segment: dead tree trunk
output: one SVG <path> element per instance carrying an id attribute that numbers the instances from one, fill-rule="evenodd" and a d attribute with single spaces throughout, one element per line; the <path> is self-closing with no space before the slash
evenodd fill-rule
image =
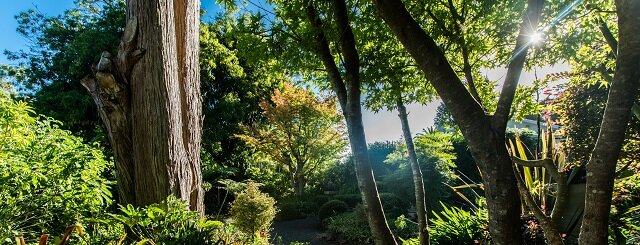
<path id="1" fill-rule="evenodd" d="M 138 205 L 146 205 L 160 201 L 171 195 L 188 201 L 192 210 L 203 211 L 200 164 L 200 150 L 202 117 L 200 92 L 198 54 L 199 50 L 199 21 L 200 1 L 194 0 L 175 1 L 163 0 L 157 1 L 127 0 L 127 25 L 116 58 L 105 52 L 96 68 L 94 73 L 83 79 L 82 84 L 88 89 L 97 105 L 113 148 L 116 161 L 120 202 Z"/>

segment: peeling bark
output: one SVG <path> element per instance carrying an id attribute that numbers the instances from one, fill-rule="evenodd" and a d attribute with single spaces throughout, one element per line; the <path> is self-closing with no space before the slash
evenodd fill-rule
<path id="1" fill-rule="evenodd" d="M 98 107 L 99 113 L 106 127 L 116 160 L 120 201 L 137 205 L 146 205 L 164 200 L 167 196 L 172 195 L 187 201 L 192 209 L 203 213 L 203 192 L 201 187 L 200 150 L 202 117 L 199 81 L 198 47 L 200 1 L 194 0 L 175 1 L 165 0 L 157 1 L 127 0 L 127 25 L 116 58 L 105 52 L 93 73 L 82 80 L 82 84 L 88 89 Z"/>

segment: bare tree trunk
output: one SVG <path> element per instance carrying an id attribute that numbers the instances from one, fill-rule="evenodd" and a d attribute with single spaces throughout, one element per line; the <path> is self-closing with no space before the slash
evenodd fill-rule
<path id="1" fill-rule="evenodd" d="M 83 80 L 83 84 L 88 88 L 97 104 L 102 118 L 106 125 L 116 158 L 121 201 L 138 205 L 146 205 L 164 200 L 170 194 L 189 202 L 191 209 L 203 213 L 200 162 L 201 123 L 202 119 L 199 76 L 198 51 L 199 22 L 200 0 L 163 0 L 157 1 L 127 0 L 127 18 L 128 24 L 117 56 L 114 60 L 106 53 L 96 68 L 95 74 Z M 113 92 L 113 88 L 117 88 L 118 92 Z M 112 80 L 112 83 L 103 81 Z"/>
<path id="2" fill-rule="evenodd" d="M 398 115 L 401 121 L 402 129 L 409 156 L 410 165 L 412 169 L 415 192 L 416 204 L 416 211 L 418 218 L 419 235 L 420 245 L 429 244 L 428 223 L 428 218 L 426 210 L 426 206 L 424 186 L 422 172 L 417 157 L 408 121 L 408 115 L 404 104 L 401 95 L 397 95 L 397 108 L 399 113 Z"/>
<path id="3" fill-rule="evenodd" d="M 332 5 L 338 33 L 340 32 L 339 43 L 344 59 L 345 76 L 344 80 L 329 48 L 329 43 L 322 29 L 322 22 L 312 2 L 307 0 L 306 13 L 315 33 L 315 41 L 317 53 L 324 65 L 333 88 L 336 93 L 346 121 L 351 148 L 354 159 L 358 184 L 370 227 L 372 232 L 375 244 L 381 245 L 396 244 L 395 239 L 387 223 L 377 189 L 368 154 L 365 134 L 362 119 L 360 100 L 361 94 L 359 72 L 359 59 L 354 36 L 349 24 L 347 8 L 344 0 L 333 0 Z"/>
<path id="4" fill-rule="evenodd" d="M 587 180 L 584 213 L 579 240 L 580 244 L 607 244 L 608 224 L 616 165 L 623 142 L 628 122 L 631 116 L 631 109 L 637 96 L 640 85 L 640 19 L 640 2 L 636 0 L 616 0 L 616 6 L 618 17 L 619 40 L 614 80 L 611 85 L 598 139 L 594 148 L 590 159 L 587 165 Z"/>
<path id="5" fill-rule="evenodd" d="M 304 188 L 306 184 L 306 180 L 305 176 L 302 171 L 302 168 L 300 168 L 295 172 L 293 181 L 294 187 L 294 194 L 299 197 L 301 197 L 304 193 Z"/>

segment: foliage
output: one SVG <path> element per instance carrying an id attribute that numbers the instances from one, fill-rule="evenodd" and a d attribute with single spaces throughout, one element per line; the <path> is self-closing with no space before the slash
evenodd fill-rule
<path id="1" fill-rule="evenodd" d="M 638 226 L 637 221 L 640 217 L 640 177 L 636 175 L 626 177 L 617 179 L 615 184 L 612 204 L 612 208 L 610 216 L 610 241 L 616 244 L 637 244 L 640 240 L 640 226 Z"/>
<path id="2" fill-rule="evenodd" d="M 127 242 L 147 241 L 151 241 L 158 244 L 214 244 L 213 238 L 210 234 L 223 226 L 222 222 L 200 219 L 198 213 L 193 211 L 188 211 L 188 205 L 183 201 L 171 196 L 164 201 L 144 207 L 136 207 L 129 205 L 120 207 L 120 213 L 116 214 L 110 214 L 105 218 L 92 220 L 92 222 L 97 232 L 93 237 L 99 240 L 92 242 L 105 244 L 110 241 L 115 241 L 122 240 Z M 101 234 L 105 230 L 113 229 L 115 228 L 120 230 L 115 237 L 111 237 Z"/>
<path id="3" fill-rule="evenodd" d="M 430 219 L 431 226 L 429 230 L 432 244 L 461 244 L 474 244 L 484 239 L 484 235 L 488 221 L 488 215 L 486 211 L 486 207 L 482 206 L 477 210 L 472 212 L 456 207 L 447 207 L 445 204 L 441 203 L 443 210 L 439 213 L 434 212 Z"/>
<path id="4" fill-rule="evenodd" d="M 299 196 L 303 194 L 304 189 L 307 184 L 319 183 L 318 178 L 324 174 L 331 164 L 337 161 L 346 146 L 345 138 L 341 115 L 337 112 L 335 101 L 331 98 L 323 100 L 318 98 L 312 91 L 303 89 L 287 82 L 284 87 L 275 91 L 272 96 L 270 101 L 261 101 L 260 106 L 264 112 L 265 123 L 257 125 L 245 126 L 245 133 L 236 136 L 255 148 L 260 155 L 277 163 L 276 169 L 280 170 L 290 184 L 295 194 Z"/>
<path id="5" fill-rule="evenodd" d="M 286 220 L 297 219 L 302 218 L 308 215 L 313 215 L 318 213 L 320 207 L 324 204 L 329 201 L 329 197 L 320 195 L 318 196 L 313 196 L 308 194 L 302 197 L 293 196 L 282 199 L 278 201 L 278 205 L 279 211 L 277 216 L 278 220 Z"/>
<path id="6" fill-rule="evenodd" d="M 90 220 L 88 224 L 89 229 L 83 240 L 89 244 L 199 244 L 264 244 L 268 237 L 253 237 L 232 224 L 200 217 L 198 213 L 190 210 L 186 201 L 170 196 L 165 200 L 159 203 L 149 205 L 145 207 L 121 206 L 117 214 L 107 214 L 104 218 Z"/>
<path id="7" fill-rule="evenodd" d="M 201 90 L 203 98 L 203 112 L 204 116 L 203 129 L 203 177 L 205 181 L 214 182 L 219 179 L 228 178 L 255 178 L 254 171 L 248 169 L 256 165 L 251 157 L 252 149 L 241 140 L 232 135 L 243 133 L 240 124 L 249 125 L 264 121 L 263 112 L 259 105 L 260 101 L 269 100 L 273 90 L 279 86 L 281 82 L 276 73 L 270 71 L 268 66 L 272 61 L 268 59 L 256 59 L 249 54 L 249 50 L 260 52 L 263 36 L 246 32 L 247 25 L 252 25 L 250 19 L 225 15 L 220 15 L 213 22 L 200 25 L 200 56 Z"/>
<path id="8" fill-rule="evenodd" d="M 67 226 L 84 222 L 103 213 L 105 208 L 111 204 L 112 196 L 109 186 L 113 178 L 108 171 L 112 167 L 112 163 L 106 160 L 99 148 L 95 145 L 84 144 L 81 138 L 74 136 L 68 131 L 60 129 L 60 123 L 50 118 L 35 115 L 32 109 L 24 102 L 13 99 L 3 88 L 0 92 L 0 240 L 11 241 L 13 236 L 23 235 L 27 240 L 34 239 L 42 233 L 61 234 Z"/>
<path id="9" fill-rule="evenodd" d="M 318 217 L 322 220 L 324 221 L 326 219 L 345 212 L 349 210 L 349 206 L 344 202 L 339 200 L 331 200 L 321 206 L 318 212 Z"/>
<path id="10" fill-rule="evenodd" d="M 562 125 L 561 132 L 567 139 L 562 145 L 567 153 L 568 159 L 572 165 L 584 166 L 587 162 L 592 150 L 595 145 L 603 115 L 608 93 L 608 88 L 596 85 L 572 84 L 568 84 L 565 90 L 554 103 L 553 108 L 559 116 L 559 123 Z M 636 118 L 632 118 L 629 124 L 625 140 L 619 162 L 625 164 L 630 163 L 634 165 L 640 164 L 640 156 L 636 150 L 640 143 L 640 121 Z"/>
<path id="11" fill-rule="evenodd" d="M 392 228 L 392 230 L 395 236 L 401 239 L 405 239 L 417 236 L 419 227 L 418 228 L 418 223 L 414 222 L 415 221 L 410 220 L 403 215 L 400 215 L 395 219 L 394 224 Z"/>
<path id="12" fill-rule="evenodd" d="M 246 234 L 250 234 L 254 237 L 259 237 L 261 233 L 267 233 L 272 222 L 277 212 L 275 205 L 276 204 L 275 200 L 264 193 L 260 192 L 257 186 L 254 182 L 249 182 L 246 189 L 236 197 L 231 206 L 231 216 L 233 220 L 233 224 Z"/>
<path id="13" fill-rule="evenodd" d="M 417 135 L 414 139 L 414 143 L 423 174 L 423 182 L 429 189 L 426 199 L 427 209 L 438 209 L 437 203 L 447 198 L 451 194 L 447 185 L 451 184 L 456 177 L 454 172 L 456 156 L 454 154 L 454 149 L 451 143 L 452 135 L 449 133 L 444 133 L 436 131 L 428 131 Z M 397 146 L 395 152 L 387 156 L 386 164 L 397 166 L 398 170 L 391 174 L 381 177 L 380 190 L 398 195 L 404 202 L 409 203 L 415 202 L 414 185 L 412 181 L 406 181 L 412 179 L 412 171 L 409 165 L 408 158 L 408 154 L 404 143 Z"/>
<path id="14" fill-rule="evenodd" d="M 327 227 L 328 231 L 353 244 L 367 244 L 371 242 L 372 236 L 367 220 L 366 214 L 364 212 L 364 207 L 360 204 L 354 211 L 343 213 L 333 217 L 328 218 L 328 223 Z"/>
<path id="15" fill-rule="evenodd" d="M 100 137 L 100 122 L 93 100 L 79 82 L 82 78 L 91 72 L 91 66 L 95 64 L 103 51 L 115 52 L 125 25 L 125 2 L 121 0 L 107 0 L 103 1 L 89 0 L 79 0 L 74 7 L 57 16 L 51 17 L 46 16 L 36 9 L 32 9 L 19 13 L 16 17 L 18 24 L 17 32 L 30 41 L 27 49 L 16 52 L 4 51 L 8 59 L 17 62 L 17 66 L 10 68 L 9 73 L 14 76 L 25 94 L 31 97 L 34 110 L 38 113 L 53 117 L 62 122 L 61 128 L 69 130 L 75 134 L 81 135 L 87 140 L 96 140 L 95 137 Z"/>
<path id="16" fill-rule="evenodd" d="M 302 203 L 295 200 L 286 200 L 281 201 L 278 201 L 278 207 L 279 211 L 277 216 L 277 220 L 282 221 L 304 218 L 305 216 L 301 206 Z"/>

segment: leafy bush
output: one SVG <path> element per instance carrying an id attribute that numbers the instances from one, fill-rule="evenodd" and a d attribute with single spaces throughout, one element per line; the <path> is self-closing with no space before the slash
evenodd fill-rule
<path id="1" fill-rule="evenodd" d="M 320 207 L 329 201 L 331 199 L 327 196 L 323 195 L 317 195 L 312 198 L 312 202 L 316 204 L 314 205 L 317 205 L 317 207 Z"/>
<path id="2" fill-rule="evenodd" d="M 386 215 L 391 218 L 394 219 L 405 213 L 406 209 L 408 208 L 407 204 L 409 203 L 402 200 L 399 196 L 392 193 L 380 193 L 380 198 Z"/>
<path id="3" fill-rule="evenodd" d="M 265 237 L 274 218 L 277 211 L 275 207 L 276 201 L 266 194 L 259 191 L 257 184 L 253 182 L 249 182 L 246 189 L 236 197 L 231 206 L 231 215 L 233 220 L 233 224 L 239 228 L 242 231 L 253 236 Z"/>
<path id="4" fill-rule="evenodd" d="M 394 235 L 399 238 L 403 239 L 404 238 L 409 238 L 417 236 L 418 230 L 419 228 L 417 223 L 408 219 L 403 215 L 400 215 L 395 219 L 394 224 L 391 228 Z"/>
<path id="5" fill-rule="evenodd" d="M 288 220 L 299 219 L 304 217 L 304 214 L 301 209 L 301 203 L 295 200 L 284 200 L 279 202 L 278 206 L 279 210 L 279 211 L 277 216 L 278 220 Z"/>
<path id="6" fill-rule="evenodd" d="M 199 218 L 199 214 L 193 211 L 189 211 L 188 206 L 183 200 L 171 196 L 162 202 L 144 207 L 135 207 L 131 205 L 124 206 L 120 208 L 121 214 L 109 214 L 106 218 L 93 220 L 92 222 L 97 233 L 95 237 L 101 239 L 92 243 L 105 244 L 112 241 L 117 241 L 121 237 L 111 237 L 100 234 L 105 230 L 120 229 L 119 235 L 124 235 L 126 230 L 128 234 L 125 238 L 127 242 L 133 242 L 147 240 L 159 244 L 212 244 L 215 242 L 212 235 L 216 229 L 223 227 L 223 223 L 219 221 L 213 221 Z"/>
<path id="7" fill-rule="evenodd" d="M 267 237 L 256 239 L 232 224 L 200 218 L 198 213 L 188 209 L 188 204 L 183 200 L 170 196 L 164 201 L 144 207 L 135 207 L 129 205 L 120 208 L 119 214 L 107 214 L 104 218 L 91 220 L 88 226 L 90 234 L 84 236 L 83 240 L 90 244 L 163 244 L 167 245 L 190 244 L 265 244 Z"/>
<path id="8" fill-rule="evenodd" d="M 362 203 L 362 199 L 361 194 L 343 194 L 341 195 L 337 195 L 333 197 L 333 199 L 338 200 L 339 200 L 345 203 L 350 207 L 354 207 L 359 204 Z"/>
<path id="9" fill-rule="evenodd" d="M 430 220 L 432 227 L 429 229 L 431 244 L 450 244 L 454 245 L 458 244 L 462 245 L 469 244 L 475 244 L 475 241 L 483 241 L 484 228 L 487 226 L 488 218 L 485 207 L 482 207 L 473 213 L 457 207 L 448 207 L 442 203 L 441 204 L 443 209 L 439 214 L 435 212 Z"/>
<path id="10" fill-rule="evenodd" d="M 318 214 L 320 220 L 324 220 L 328 218 L 348 211 L 349 210 L 349 206 L 344 202 L 339 200 L 331 200 L 320 207 Z"/>
<path id="11" fill-rule="evenodd" d="M 59 128 L 60 124 L 52 119 L 34 115 L 30 107 L 24 102 L 13 99 L 8 91 L 0 90 L 0 242 L 13 241 L 13 236 L 24 236 L 27 241 L 34 240 L 42 233 L 62 234 L 67 226 L 84 222 L 88 219 L 102 214 L 107 206 L 111 204 L 112 195 L 109 188 L 111 182 L 105 177 L 113 164 L 106 160 L 99 148 L 95 145 L 84 144 L 81 138 L 74 136 L 69 132 Z"/>
<path id="12" fill-rule="evenodd" d="M 332 233 L 340 238 L 348 241 L 353 244 L 369 244 L 372 240 L 372 234 L 362 205 L 358 205 L 352 212 L 343 213 L 333 217 L 328 218 L 328 230 Z"/>

